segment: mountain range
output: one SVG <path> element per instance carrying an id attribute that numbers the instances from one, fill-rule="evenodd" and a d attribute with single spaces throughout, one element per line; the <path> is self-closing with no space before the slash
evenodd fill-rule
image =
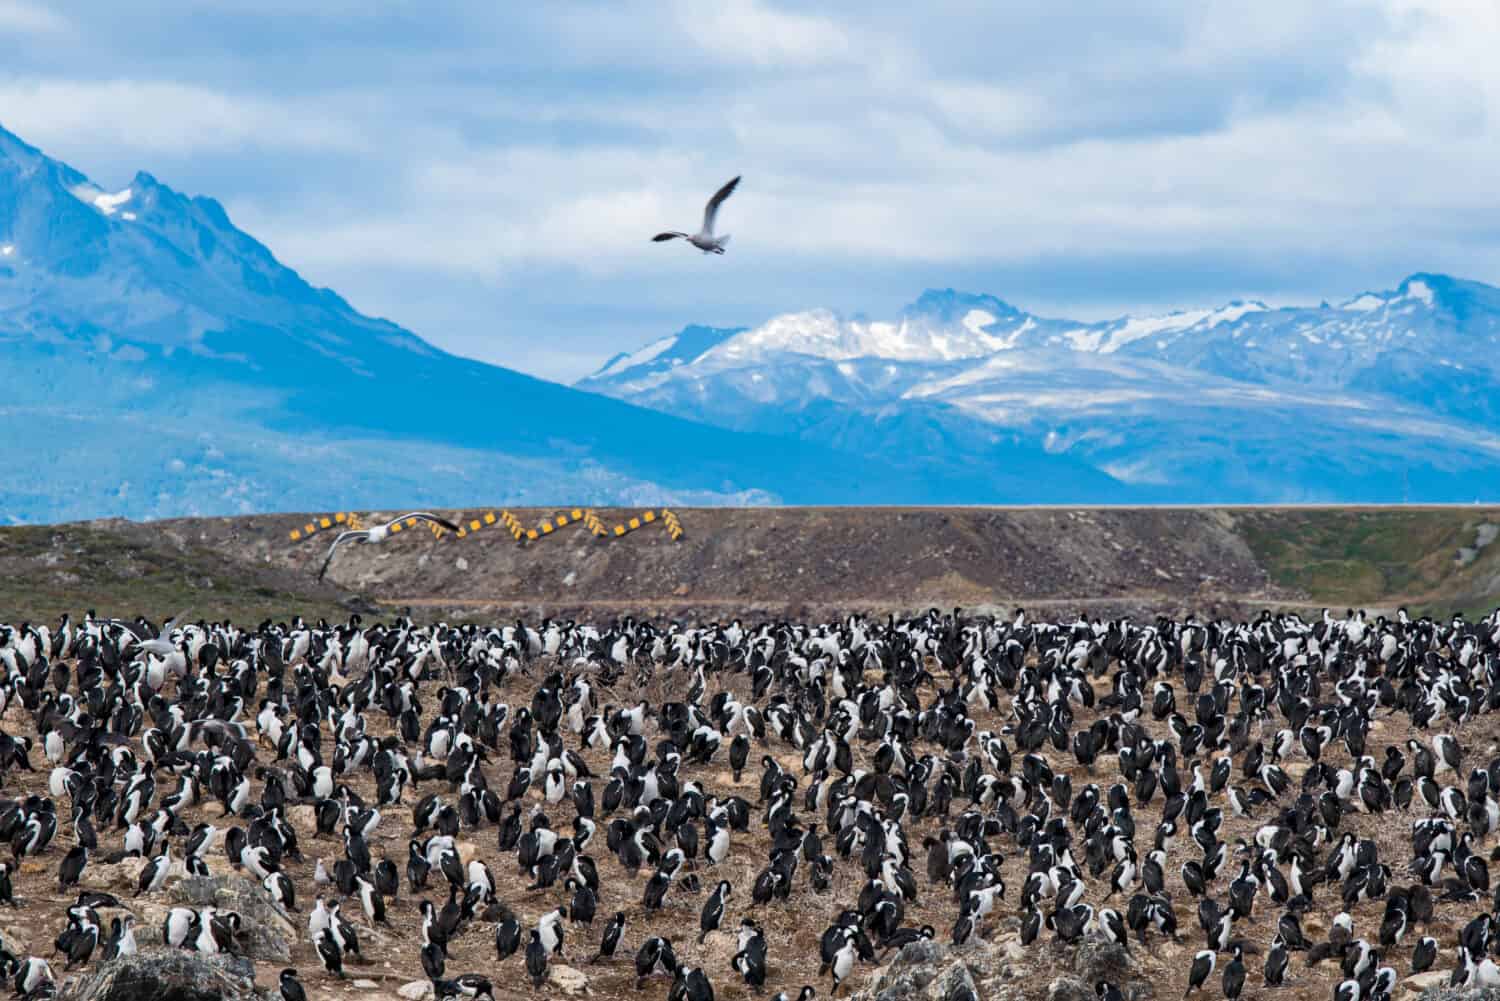
<path id="1" fill-rule="evenodd" d="M 691 328 L 615 358 L 578 387 L 722 427 L 785 436 L 876 454 L 922 454 L 934 468 L 1003 464 L 1033 449 L 1080 459 L 1117 482 L 1095 501 L 1203 502 L 1465 502 L 1500 495 L 1500 289 L 1439 274 L 1414 274 L 1389 291 L 1368 292 L 1336 305 L 1274 308 L 1253 301 L 1157 316 L 1083 322 L 1037 316 L 992 296 L 929 290 L 891 320 L 874 320 L 819 310 L 777 316 L 754 328 Z"/>
<path id="2" fill-rule="evenodd" d="M 0 127 L 0 419 L 0 522 L 41 522 L 104 516 L 143 518 L 256 511 L 488 504 L 649 504 L 928 502 L 995 495 L 1022 485 L 1007 471 L 951 469 L 914 481 L 909 462 L 882 459 L 804 439 L 722 429 L 446 353 L 398 325 L 362 315 L 332 291 L 313 287 L 232 222 L 212 198 L 185 196 L 143 172 L 119 190 L 106 190 Z M 1110 479 L 1074 458 L 1042 457 L 1058 471 L 1049 498 L 1079 499 Z"/>
<path id="3" fill-rule="evenodd" d="M 0 129 L 0 444 L 0 522 L 432 505 L 1006 503 L 1310 500 L 1465 500 L 1500 493 L 1496 352 L 1500 291 L 1431 274 L 1332 308 L 1275 311 L 1253 303 L 1153 319 L 1084 324 L 1033 316 L 992 297 L 930 291 L 889 322 L 809 311 L 734 330 L 692 326 L 612 362 L 573 388 L 450 354 L 396 324 L 363 315 L 334 292 L 312 286 L 232 222 L 218 201 L 182 194 L 145 172 L 112 190 Z"/>

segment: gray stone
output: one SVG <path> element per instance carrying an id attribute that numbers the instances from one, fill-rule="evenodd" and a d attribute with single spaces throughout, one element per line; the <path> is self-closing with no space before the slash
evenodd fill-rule
<path id="1" fill-rule="evenodd" d="M 254 985 L 254 965 L 249 959 L 221 954 L 205 955 L 160 947 L 145 947 L 135 954 L 100 963 L 93 970 L 65 982 L 59 993 L 60 1001 L 262 1001 Z"/>
<path id="2" fill-rule="evenodd" d="M 238 943 L 250 958 L 285 965 L 291 963 L 291 947 L 297 940 L 297 928 L 288 913 L 268 896 L 261 886 L 243 877 L 226 875 L 222 876 L 190 876 L 172 885 L 168 892 L 169 899 L 176 903 L 197 908 L 212 906 L 221 911 L 235 911 L 243 921 Z"/>
<path id="3" fill-rule="evenodd" d="M 957 996 L 979 996 L 978 990 L 969 970 L 961 964 L 956 964 L 950 967 L 934 980 L 929 988 L 928 996 L 936 1001 L 944 1001 Z M 966 988 L 972 995 L 961 995 L 961 988 Z"/>
<path id="4" fill-rule="evenodd" d="M 942 945 L 931 939 L 918 939 L 903 947 L 892 964 L 892 968 L 897 968 L 938 962 L 943 958 L 945 951 Z"/>
<path id="5" fill-rule="evenodd" d="M 907 1001 L 917 995 L 918 988 L 914 985 L 910 970 L 892 971 L 888 969 L 877 977 L 871 990 L 867 995 L 870 1001 Z"/>
<path id="6" fill-rule="evenodd" d="M 1138 965 L 1125 946 L 1097 935 L 1090 935 L 1080 942 L 1074 955 L 1072 967 L 1075 974 L 1087 984 L 1094 985 L 1101 981 L 1122 987 L 1130 980 Z"/>
<path id="7" fill-rule="evenodd" d="M 1429 987 L 1420 994 L 1421 1001 L 1500 1001 L 1500 988 L 1493 987 L 1479 988 L 1447 987 L 1446 982 L 1442 985 Z"/>
<path id="8" fill-rule="evenodd" d="M 1064 976 L 1054 979 L 1048 987 L 1047 1001 L 1095 1001 L 1095 994 L 1083 981 L 1075 977 Z"/>
<path id="9" fill-rule="evenodd" d="M 1450 970 L 1431 970 L 1426 972 L 1409 976 L 1402 983 L 1406 987 L 1419 992 L 1435 987 L 1445 986 L 1452 975 Z"/>
<path id="10" fill-rule="evenodd" d="M 432 996 L 433 992 L 431 983 L 425 980 L 408 982 L 398 989 L 397 994 L 406 1001 L 421 1001 Z"/>

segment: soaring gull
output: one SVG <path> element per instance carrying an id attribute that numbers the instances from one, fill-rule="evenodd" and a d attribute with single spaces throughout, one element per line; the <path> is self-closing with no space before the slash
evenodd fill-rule
<path id="1" fill-rule="evenodd" d="M 369 544 L 375 544 L 385 540 L 393 527 L 410 519 L 415 519 L 436 525 L 453 532 L 459 531 L 459 526 L 449 521 L 427 512 L 411 512 L 366 529 L 343 531 L 335 538 L 317 575 L 317 579 L 322 580 L 338 548 L 348 542 L 359 542 Z"/>
<path id="2" fill-rule="evenodd" d="M 741 180 L 740 176 L 736 176 L 720 188 L 708 201 L 706 206 L 701 230 L 695 234 L 673 231 L 662 232 L 653 237 L 653 242 L 663 242 L 678 238 L 683 239 L 706 253 L 723 254 L 730 239 L 728 233 L 718 238 L 713 234 L 717 212 L 722 204 L 734 191 Z"/>

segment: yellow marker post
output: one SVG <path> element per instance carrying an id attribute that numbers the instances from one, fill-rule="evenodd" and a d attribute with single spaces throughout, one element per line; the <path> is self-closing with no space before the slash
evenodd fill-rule
<path id="1" fill-rule="evenodd" d="M 655 521 L 656 515 L 654 511 L 645 511 L 640 519 L 645 523 L 651 523 Z"/>
<path id="2" fill-rule="evenodd" d="M 535 540 L 539 537 L 537 532 L 535 529 L 526 531 L 525 535 L 528 540 Z"/>
<path id="3" fill-rule="evenodd" d="M 486 525 L 491 525 L 495 523 L 496 517 L 493 512 L 488 512 L 485 516 L 483 520 Z"/>
<path id="4" fill-rule="evenodd" d="M 470 522 L 469 527 L 471 531 L 479 531 L 481 528 L 481 523 L 479 519 L 475 519 Z"/>
<path id="5" fill-rule="evenodd" d="M 393 534 L 402 531 L 404 526 L 402 522 L 396 522 L 391 526 L 390 530 Z"/>
<path id="6" fill-rule="evenodd" d="M 583 517 L 583 511 L 580 509 L 573 509 L 571 513 L 573 520 L 581 520 Z"/>
<path id="7" fill-rule="evenodd" d="M 301 532 L 295 529 L 290 532 L 290 538 L 292 541 L 296 541 L 300 540 L 301 536 Z"/>
<path id="8" fill-rule="evenodd" d="M 332 523 L 330 519 L 324 516 L 320 521 L 320 528 L 327 529 L 331 527 Z"/>
<path id="9" fill-rule="evenodd" d="M 629 530 L 635 530 L 641 528 L 641 522 L 639 518 L 631 518 L 628 523 Z"/>
<path id="10" fill-rule="evenodd" d="M 614 532 L 616 536 L 623 536 L 626 532 L 626 528 L 622 525 L 616 525 L 614 528 Z"/>
<path id="11" fill-rule="evenodd" d="M 338 512 L 335 516 L 334 521 L 337 523 L 342 524 L 346 521 L 347 515 L 343 512 Z"/>
<path id="12" fill-rule="evenodd" d="M 309 523 L 304 526 L 304 534 L 313 534 L 316 530 L 316 525 Z"/>

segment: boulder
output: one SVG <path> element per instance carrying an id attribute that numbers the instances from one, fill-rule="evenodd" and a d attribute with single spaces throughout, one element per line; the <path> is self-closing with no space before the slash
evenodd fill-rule
<path id="1" fill-rule="evenodd" d="M 173 903 L 199 908 L 210 905 L 221 911 L 234 911 L 240 915 L 243 926 L 238 941 L 246 954 L 254 959 L 285 965 L 290 964 L 292 946 L 297 940 L 297 927 L 288 913 L 270 898 L 261 886 L 244 877 L 223 875 L 188 877 L 169 887 L 168 896 Z"/>
<path id="2" fill-rule="evenodd" d="M 1102 981 L 1121 986 L 1131 980 L 1136 968 L 1136 962 L 1124 945 L 1109 940 L 1099 935 L 1089 935 L 1080 942 L 1074 955 L 1072 967 L 1074 972 L 1084 983 L 1092 985 Z"/>
<path id="3" fill-rule="evenodd" d="M 287 820 L 297 831 L 299 836 L 304 834 L 310 837 L 316 830 L 316 807 L 311 804 L 296 804 L 286 808 L 285 815 Z"/>
<path id="4" fill-rule="evenodd" d="M 909 943 L 901 949 L 892 965 L 893 967 L 912 966 L 939 962 L 944 956 L 945 951 L 942 945 L 931 939 L 921 939 Z"/>
<path id="5" fill-rule="evenodd" d="M 82 882 L 89 887 L 111 892 L 126 891 L 133 895 L 139 883 L 140 874 L 150 860 L 143 857 L 128 857 L 113 865 L 98 862 L 92 863 L 83 871 Z M 179 875 L 185 872 L 185 868 L 179 870 L 174 863 L 174 869 Z M 172 874 L 169 870 L 169 880 Z"/>
<path id="6" fill-rule="evenodd" d="M 956 964 L 949 967 L 930 984 L 928 990 L 929 997 L 938 1001 L 944 1001 L 955 996 L 981 996 L 970 972 L 963 964 Z M 970 994 L 964 995 L 959 992 L 965 987 Z"/>
<path id="7" fill-rule="evenodd" d="M 423 980 L 408 982 L 397 990 L 397 994 L 405 1001 L 424 1001 L 424 999 L 432 997 L 433 991 L 430 981 Z"/>
<path id="8" fill-rule="evenodd" d="M 548 985 L 568 995 L 573 996 L 586 993 L 588 989 L 588 977 L 577 969 L 561 964 L 551 964 L 548 969 Z"/>
<path id="9" fill-rule="evenodd" d="M 1049 985 L 1047 997 L 1047 1001 L 1095 1001 L 1095 994 L 1083 981 L 1075 977 L 1064 976 L 1054 979 Z"/>
<path id="10" fill-rule="evenodd" d="M 1436 987 L 1446 986 L 1451 976 L 1451 970 L 1430 970 L 1426 972 L 1410 976 L 1403 981 L 1403 986 L 1415 991 L 1420 992 Z"/>
<path id="11" fill-rule="evenodd" d="M 1500 1001 L 1500 987 L 1474 988 L 1448 987 L 1445 974 L 1445 979 L 1436 985 L 1427 987 L 1420 995 L 1421 1001 Z M 1414 995 L 1408 994 L 1408 998 Z"/>
<path id="12" fill-rule="evenodd" d="M 249 959 L 221 954 L 205 955 L 160 947 L 147 947 L 134 954 L 99 963 L 94 969 L 66 981 L 58 994 L 61 1001 L 210 1001 L 262 1001 L 254 985 L 254 965 Z"/>

